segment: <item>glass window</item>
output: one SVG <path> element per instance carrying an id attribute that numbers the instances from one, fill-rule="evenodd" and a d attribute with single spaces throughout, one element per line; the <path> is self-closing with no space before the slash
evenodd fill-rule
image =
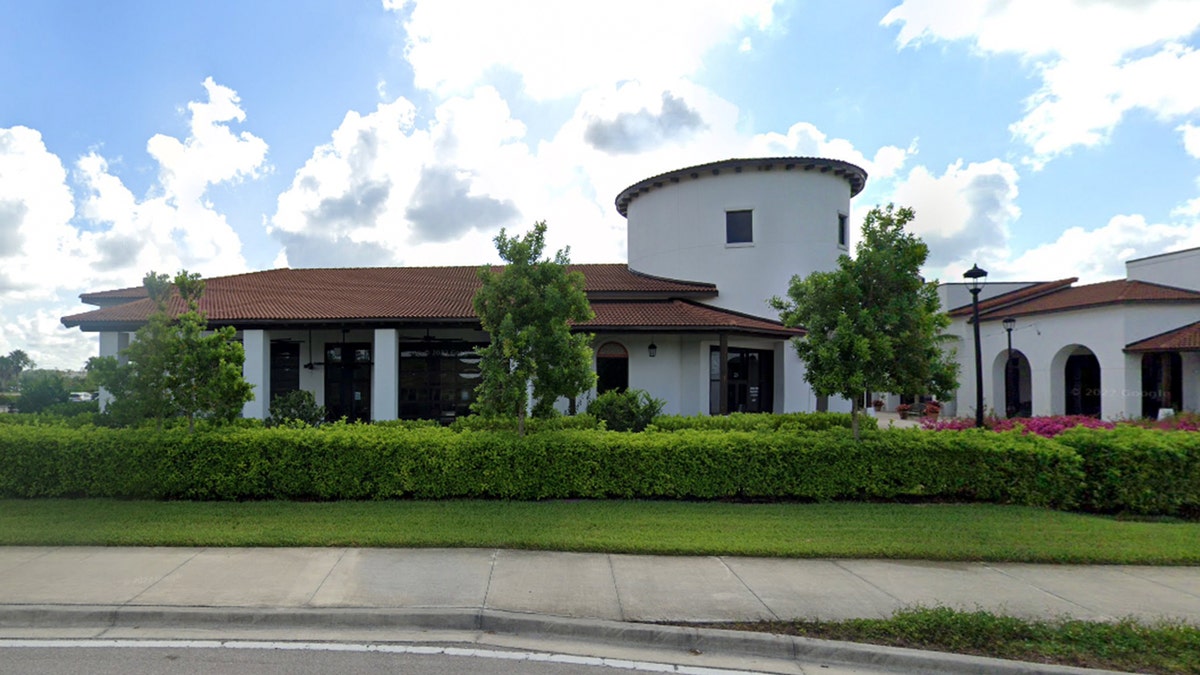
<path id="1" fill-rule="evenodd" d="M 726 211 L 726 244 L 749 243 L 753 243 L 752 211 L 750 210 Z"/>
<path id="2" fill-rule="evenodd" d="M 607 342 L 596 351 L 597 393 L 603 393 L 612 389 L 619 392 L 625 391 L 628 387 L 629 366 L 628 352 L 624 346 L 615 342 Z"/>
<path id="3" fill-rule="evenodd" d="M 839 213 L 838 216 L 838 245 L 842 247 L 848 247 L 848 219 L 847 215 Z"/>

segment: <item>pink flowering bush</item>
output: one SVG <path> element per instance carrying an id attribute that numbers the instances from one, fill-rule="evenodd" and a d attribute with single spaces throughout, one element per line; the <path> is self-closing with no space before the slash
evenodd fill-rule
<path id="1" fill-rule="evenodd" d="M 1021 418 L 1003 418 L 991 416 L 984 419 L 985 428 L 999 432 L 1018 430 L 1025 434 L 1033 434 L 1049 438 L 1055 437 L 1066 430 L 1078 427 L 1097 429 L 1114 429 L 1114 423 L 1083 415 L 1073 415 L 1071 416 L 1052 416 Z M 920 425 L 926 429 L 938 431 L 952 430 L 957 431 L 974 428 L 975 420 L 968 418 L 955 418 L 945 419 L 923 418 Z"/>

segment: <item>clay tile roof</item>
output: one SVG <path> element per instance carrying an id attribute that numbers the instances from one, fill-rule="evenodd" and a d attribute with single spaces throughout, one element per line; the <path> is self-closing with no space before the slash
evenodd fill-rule
<path id="1" fill-rule="evenodd" d="M 674 299 L 666 301 L 619 302 L 605 301 L 592 303 L 592 308 L 596 315 L 595 319 L 578 325 L 590 331 L 600 331 L 611 329 L 650 331 L 657 330 L 674 332 L 687 331 L 701 331 L 708 332 L 725 330 L 744 333 L 751 333 L 776 337 L 791 337 L 805 334 L 802 330 L 785 327 L 778 322 L 682 300 Z"/>
<path id="2" fill-rule="evenodd" d="M 981 315 L 1023 301 L 1057 291 L 1072 284 L 1077 281 L 1077 276 L 1060 280 L 1036 283 L 1026 287 L 1005 293 L 980 301 L 979 306 Z M 968 304 L 951 310 L 948 314 L 952 316 L 969 316 L 972 312 L 972 305 Z"/>
<path id="3" fill-rule="evenodd" d="M 215 325 L 283 321 L 313 322 L 359 320 L 428 320 L 475 321 L 472 298 L 479 285 L 475 266 L 413 268 L 281 269 L 208 279 L 199 307 Z M 589 298 L 625 298 L 714 297 L 718 290 L 711 284 L 658 278 L 630 271 L 626 264 L 572 265 L 571 269 L 583 272 Z M 127 327 L 144 322 L 155 308 L 143 289 L 123 289 L 82 295 L 84 301 L 96 301 L 102 308 L 62 318 L 67 327 L 81 326 L 86 330 Z M 181 311 L 182 305 L 177 298 L 171 309 Z M 113 305 L 118 298 L 128 301 Z"/>
<path id="4" fill-rule="evenodd" d="M 987 312 L 987 316 L 981 315 L 981 319 L 995 319 L 1001 316 L 1016 316 L 1040 313 L 1064 311 L 1114 304 L 1167 302 L 1200 302 L 1200 292 L 1174 287 L 1134 280 L 1122 279 L 1079 286 L 1068 287 L 1021 302 L 1005 305 Z"/>
<path id="5" fill-rule="evenodd" d="M 1125 348 L 1126 352 L 1172 351 L 1200 351 L 1200 321 L 1192 324 L 1129 344 Z"/>
<path id="6" fill-rule="evenodd" d="M 627 216 L 629 204 L 642 194 L 686 179 L 695 179 L 707 175 L 719 175 L 723 170 L 738 173 L 745 171 L 815 171 L 843 178 L 849 185 L 851 198 L 857 195 L 864 189 L 867 176 L 866 171 L 852 163 L 841 160 L 823 158 L 795 156 L 791 157 L 733 158 L 674 170 L 645 179 L 622 190 L 614 202 L 621 216 Z"/>

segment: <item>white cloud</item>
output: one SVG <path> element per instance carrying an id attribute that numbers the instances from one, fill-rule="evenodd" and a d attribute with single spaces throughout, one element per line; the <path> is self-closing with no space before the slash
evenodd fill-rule
<path id="1" fill-rule="evenodd" d="M 1189 123 L 1185 123 L 1176 129 L 1182 133 L 1183 144 L 1187 153 L 1194 158 L 1200 159 L 1200 127 Z"/>
<path id="2" fill-rule="evenodd" d="M 1200 111 L 1200 91 L 1190 85 L 1200 72 L 1200 53 L 1183 41 L 1200 29 L 1200 4 L 1190 0 L 1151 0 L 1147 2 L 1125 2 L 1118 0 L 1016 0 L 1005 3 L 961 3 L 954 0 L 907 0 L 884 16 L 883 25 L 901 24 L 897 40 L 901 48 L 941 40 L 968 40 L 982 53 L 1013 53 L 1029 61 L 1043 83 L 1026 101 L 1026 114 L 1009 129 L 1032 150 L 1026 161 L 1036 168 L 1076 146 L 1090 147 L 1106 142 L 1114 128 L 1130 110 L 1143 109 L 1166 121 Z"/>
<path id="3" fill-rule="evenodd" d="M 885 146 L 877 150 L 873 158 L 868 158 L 848 140 L 839 138 L 829 138 L 811 123 L 801 122 L 791 126 L 786 134 L 770 132 L 756 135 L 750 142 L 750 154 L 766 156 L 786 155 L 821 157 L 839 159 L 852 163 L 866 170 L 871 181 L 893 177 L 916 150 L 916 140 L 907 149 L 894 146 Z"/>
<path id="4" fill-rule="evenodd" d="M 189 134 L 183 141 L 158 134 L 147 142 L 147 151 L 158 163 L 158 179 L 142 199 L 130 192 L 102 155 L 93 151 L 76 160 L 74 177 L 83 190 L 76 196 L 68 185 L 68 175 L 60 158 L 48 151 L 38 131 L 22 127 L 0 129 L 0 306 L 6 319 L 0 349 L 23 348 L 46 367 L 78 368 L 95 349 L 95 337 L 61 327 L 58 317 L 84 309 L 71 301 L 81 292 L 136 284 L 149 269 L 170 273 L 184 267 L 208 276 L 245 270 L 239 236 L 205 196 L 209 187 L 256 177 L 265 169 L 266 143 L 245 131 L 235 135 L 227 123 L 245 119 L 235 92 L 210 80 L 203 82 L 209 100 L 189 103 Z"/>
<path id="5" fill-rule="evenodd" d="M 1012 260 L 997 260 L 991 263 L 992 279 L 1044 280 L 1078 276 L 1083 283 L 1123 277 L 1125 273 L 1124 262 L 1129 259 L 1200 246 L 1200 227 L 1196 224 L 1149 224 L 1142 215 L 1119 215 L 1112 218 L 1106 225 L 1092 230 L 1076 227 L 1069 228 L 1054 241 L 1029 250 Z"/>
<path id="6" fill-rule="evenodd" d="M 1003 254 L 1012 224 L 1020 217 L 1020 210 L 1016 204 L 1019 177 L 1015 167 L 1001 160 L 994 159 L 984 162 L 964 165 L 961 160 L 949 166 L 941 176 L 934 175 L 924 166 L 915 167 L 898 181 L 888 200 L 915 209 L 916 217 L 909 227 L 929 245 L 931 252 L 926 268 L 935 272 L 931 276 L 949 277 L 943 271 L 963 260 L 988 259 Z"/>
<path id="7" fill-rule="evenodd" d="M 426 128 L 416 126 L 416 108 L 405 98 L 379 104 L 371 114 L 348 113 L 328 143 L 317 148 L 280 199 L 268 230 L 284 244 L 287 264 L 300 267 L 401 264 L 418 265 L 452 264 L 465 260 L 484 261 L 494 257 L 490 239 L 501 226 L 516 226 L 524 221 L 515 198 L 521 194 L 519 186 L 535 174 L 524 142 L 525 126 L 512 118 L 507 105 L 493 88 L 483 86 L 469 98 L 452 98 L 440 105 Z"/>
<path id="8" fill-rule="evenodd" d="M 435 1 L 415 1 L 404 25 L 407 36 L 406 55 L 414 70 L 416 86 L 445 94 L 469 92 L 495 68 L 510 71 L 522 76 L 525 94 L 537 100 L 556 99 L 631 78 L 647 81 L 671 80 L 700 70 L 704 54 L 719 43 L 737 44 L 747 31 L 763 31 L 772 24 L 774 0 L 693 0 L 659 1 L 619 0 L 590 4 L 544 0 L 516 3 Z M 407 11 L 407 3 L 385 2 L 385 8 Z"/>
<path id="9" fill-rule="evenodd" d="M 81 235 L 84 244 L 90 252 L 93 271 L 103 278 L 139 278 L 148 270 L 173 272 L 183 267 L 207 276 L 245 271 L 239 235 L 205 196 L 211 186 L 256 178 L 265 170 L 266 142 L 248 132 L 234 133 L 228 123 L 245 120 L 236 92 L 209 79 L 204 81 L 208 102 L 189 102 L 189 135 L 183 141 L 159 134 L 148 140 L 147 151 L 159 165 L 158 181 L 145 199 L 138 199 L 111 170 L 107 160 L 94 151 L 76 161 L 77 179 L 87 191 L 80 208 L 80 216 L 99 228 Z"/>

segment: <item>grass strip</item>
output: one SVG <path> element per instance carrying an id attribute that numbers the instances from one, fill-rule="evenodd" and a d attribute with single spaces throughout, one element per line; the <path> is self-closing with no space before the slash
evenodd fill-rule
<path id="1" fill-rule="evenodd" d="M 0 500 L 0 545 L 423 547 L 472 547 L 649 554 L 920 559 L 958 561 L 1144 564 L 1200 564 L 1200 522 L 1134 521 L 1026 507 L 979 504 L 876 504 L 872 503 L 770 504 L 622 500 L 518 502 L 470 500 L 349 502 L 165 502 L 84 499 L 78 500 Z"/>
<path id="2" fill-rule="evenodd" d="M 918 608 L 897 611 L 890 619 L 861 619 L 835 622 L 809 621 L 709 624 L 704 627 L 752 631 L 966 654 L 1040 663 L 1156 674 L 1200 674 L 1200 627 L 1171 622 L 1143 623 L 1130 619 L 1113 623 L 1093 622 L 1069 619 L 1029 621 L 982 611 L 964 612 L 942 607 Z"/>

